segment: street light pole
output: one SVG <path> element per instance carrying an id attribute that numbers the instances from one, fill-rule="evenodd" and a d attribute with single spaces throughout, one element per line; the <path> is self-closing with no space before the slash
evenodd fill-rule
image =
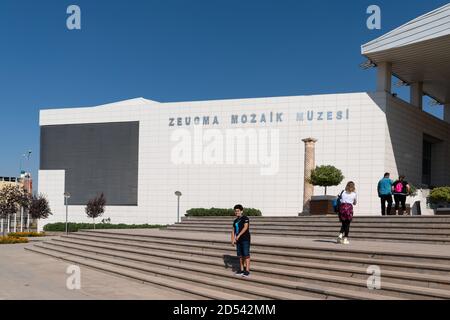
<path id="1" fill-rule="evenodd" d="M 24 154 L 22 154 L 20 158 L 20 166 L 19 170 L 20 170 L 19 174 L 21 175 L 23 171 L 23 159 L 27 156 Z"/>
<path id="2" fill-rule="evenodd" d="M 66 217 L 65 230 L 67 236 L 68 234 L 68 198 L 66 198 Z"/>
<path id="3" fill-rule="evenodd" d="M 22 175 L 26 173 L 26 167 L 24 170 L 24 159 L 27 159 L 29 162 L 32 152 L 30 149 L 25 155 L 25 153 L 21 155 L 20 160 L 20 178 L 24 179 L 23 180 L 24 186 L 25 186 L 26 177 L 25 176 L 22 178 Z M 21 208 L 20 215 L 20 232 L 23 232 L 24 226 L 23 227 L 24 219 L 24 210 L 25 209 Z M 30 217 L 31 216 L 27 215 L 27 228 L 28 232 L 29 230 L 30 221 L 29 223 Z M 15 226 L 17 223 L 17 218 L 15 218 Z M 31 193 L 31 189 L 29 192 Z"/>
<path id="4" fill-rule="evenodd" d="M 71 196 L 70 193 L 66 192 L 64 194 L 66 209 L 66 215 L 65 230 L 67 236 L 68 234 L 68 200 L 70 197 Z"/>
<path id="5" fill-rule="evenodd" d="M 20 216 L 20 232 L 23 232 L 23 223 L 24 209 L 25 208 L 21 207 Z"/>
<path id="6" fill-rule="evenodd" d="M 25 158 L 28 162 L 29 161 L 31 156 L 32 152 L 30 149 L 28 152 L 21 155 L 20 160 L 20 175 L 28 169 L 24 168 L 24 160 Z M 28 163 L 27 164 L 28 166 Z"/>
<path id="7" fill-rule="evenodd" d="M 179 224 L 180 220 L 180 198 L 182 195 L 183 194 L 179 191 L 176 191 L 175 194 L 177 197 L 177 221 Z"/>

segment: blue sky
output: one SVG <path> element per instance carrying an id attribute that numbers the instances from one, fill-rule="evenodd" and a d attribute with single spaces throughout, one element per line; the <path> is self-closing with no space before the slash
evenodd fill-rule
<path id="1" fill-rule="evenodd" d="M 28 150 L 33 150 L 32 159 L 24 164 L 36 178 L 39 164 L 39 139 L 38 110 L 48 108 L 94 105 L 137 97 L 142 97 L 163 102 L 178 101 L 369 91 L 375 88 L 375 70 L 364 71 L 358 67 L 364 60 L 360 53 L 360 45 L 422 14 L 444 5 L 447 1 L 430 0 L 350 1 L 248 0 L 94 0 L 25 0 L 0 0 L 0 7 L 0 151 L 0 176 L 18 176 L 21 155 Z M 70 31 L 66 28 L 66 8 L 72 4 L 79 5 L 82 13 L 82 30 Z M 382 30 L 370 30 L 366 28 L 366 8 L 372 4 L 380 5 L 382 12 Z M 401 95 L 405 94 L 405 89 L 394 88 Z M 430 111 L 438 115 L 442 111 L 435 108 Z"/>

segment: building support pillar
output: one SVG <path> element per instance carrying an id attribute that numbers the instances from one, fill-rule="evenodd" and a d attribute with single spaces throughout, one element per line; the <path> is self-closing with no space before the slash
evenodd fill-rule
<path id="1" fill-rule="evenodd" d="M 444 105 L 444 121 L 445 121 L 450 124 L 450 102 L 445 104 Z"/>
<path id="2" fill-rule="evenodd" d="M 388 62 L 382 62 L 377 65 L 377 92 L 386 92 L 391 93 L 392 77 L 392 63 Z"/>
<path id="3" fill-rule="evenodd" d="M 423 82 L 416 82 L 411 84 L 410 89 L 410 102 L 413 106 L 417 107 L 422 110 L 423 106 Z"/>
<path id="4" fill-rule="evenodd" d="M 310 203 L 311 199 L 314 194 L 314 186 L 310 182 L 311 173 L 315 168 L 315 143 L 319 140 L 312 138 L 309 138 L 301 140 L 305 143 L 305 148 L 304 171 L 304 183 L 303 206 L 303 214 L 310 214 Z"/>

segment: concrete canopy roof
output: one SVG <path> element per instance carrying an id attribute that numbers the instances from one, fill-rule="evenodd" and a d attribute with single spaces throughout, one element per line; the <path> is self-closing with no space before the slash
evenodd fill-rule
<path id="1" fill-rule="evenodd" d="M 421 16 L 372 41 L 362 45 L 362 54 L 376 64 L 384 62 L 388 62 L 392 63 L 392 73 L 405 82 L 409 84 L 416 82 L 423 82 L 423 92 L 442 103 L 450 103 L 450 3 Z"/>

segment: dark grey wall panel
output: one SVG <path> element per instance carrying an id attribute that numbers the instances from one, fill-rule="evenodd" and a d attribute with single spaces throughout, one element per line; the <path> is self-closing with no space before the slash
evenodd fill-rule
<path id="1" fill-rule="evenodd" d="M 40 142 L 40 170 L 66 170 L 65 189 L 71 194 L 70 205 L 85 205 L 88 200 L 103 192 L 107 200 L 107 205 L 137 206 L 138 202 L 138 169 L 139 147 L 139 122 L 119 122 L 115 123 L 102 123 L 42 126 Z"/>

